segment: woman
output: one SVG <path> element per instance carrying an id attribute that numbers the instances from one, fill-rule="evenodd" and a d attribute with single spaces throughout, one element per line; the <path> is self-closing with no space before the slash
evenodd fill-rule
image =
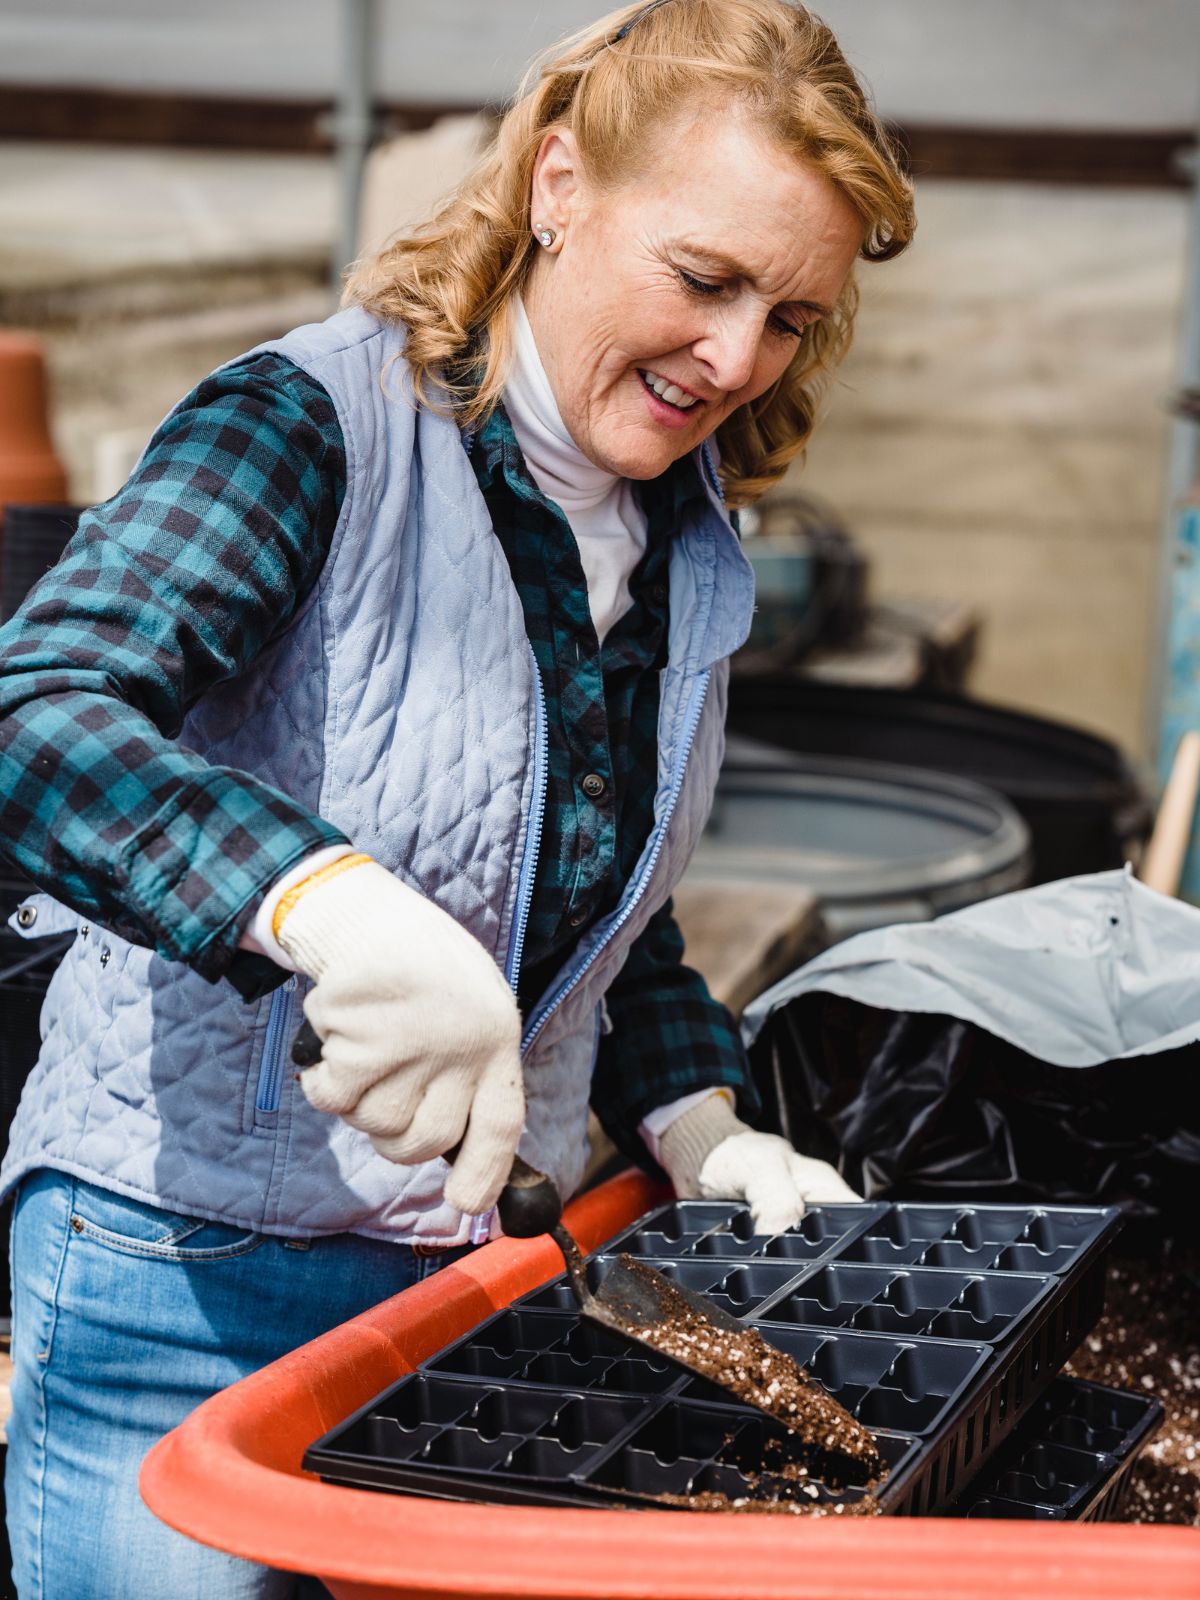
<path id="1" fill-rule="evenodd" d="M 14 1228 L 14 1406 L 6 1487 L 18 1589 L 26 1597 L 288 1595 L 291 1581 L 202 1550 L 157 1525 L 136 1499 L 136 1467 L 149 1444 L 207 1394 L 413 1281 L 452 1250 L 484 1238 L 516 1145 L 569 1195 L 583 1167 L 588 1098 L 627 1154 L 665 1169 L 679 1194 L 746 1197 L 763 1230 L 789 1226 L 808 1200 L 849 1196 L 836 1173 L 738 1119 L 756 1108 L 732 1021 L 685 966 L 668 899 L 704 825 L 721 752 L 727 658 L 748 632 L 752 581 L 726 514 L 774 484 L 812 431 L 816 390 L 849 343 L 855 259 L 895 255 L 912 232 L 909 189 L 829 30 L 785 0 L 661 0 L 608 17 L 555 52 L 502 122 L 494 148 L 434 222 L 357 270 L 341 314 L 255 351 L 204 381 L 163 424 L 124 491 L 86 516 L 66 555 L 0 637 L 0 754 L 7 852 L 45 889 L 33 931 L 77 931 L 45 1001 L 43 1050 L 12 1134 L 3 1181 L 19 1187 Z M 322 1040 L 322 1060 L 297 1076 L 287 1054 L 303 1010 Z"/>

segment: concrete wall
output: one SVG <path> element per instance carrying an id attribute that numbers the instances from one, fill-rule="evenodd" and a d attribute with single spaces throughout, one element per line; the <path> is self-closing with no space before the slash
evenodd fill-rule
<path id="1" fill-rule="evenodd" d="M 804 469 L 793 469 L 794 485 L 830 498 L 871 555 L 876 589 L 967 600 L 980 608 L 986 624 L 974 687 L 982 694 L 1089 725 L 1142 754 L 1153 743 L 1144 718 L 1151 666 L 1162 645 L 1153 635 L 1168 422 L 1182 286 L 1186 199 L 1174 194 L 927 182 L 918 191 L 919 228 L 911 250 L 895 262 L 865 269 L 858 335 Z"/>
<path id="2" fill-rule="evenodd" d="M 825 0 L 815 7 L 836 30 L 849 57 L 866 76 L 886 114 L 914 122 L 1014 126 L 1171 128 L 1192 124 L 1200 106 L 1200 7 L 1192 0 L 906 0 Z M 61 83 L 284 96 L 316 96 L 332 93 L 338 62 L 339 0 L 48 0 L 0 0 L 0 81 Z M 388 98 L 472 103 L 506 98 L 534 52 L 610 9 L 597 0 L 377 0 L 381 38 L 377 54 L 379 91 Z"/>

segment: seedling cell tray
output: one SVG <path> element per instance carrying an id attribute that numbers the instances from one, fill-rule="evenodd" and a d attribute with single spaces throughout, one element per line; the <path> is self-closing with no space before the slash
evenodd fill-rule
<path id="1" fill-rule="evenodd" d="M 675 1202 L 644 1217 L 587 1262 L 592 1283 L 599 1283 L 618 1252 L 626 1251 L 741 1317 L 796 1360 L 876 1436 L 889 1471 L 874 1493 L 881 1511 L 898 1515 L 929 1513 L 950 1506 L 1009 1437 L 1103 1310 L 1105 1249 L 1121 1225 L 1118 1209 L 860 1204 L 815 1207 L 785 1235 L 755 1235 L 749 1211 L 731 1203 Z M 304 1465 L 326 1479 L 443 1497 L 553 1505 L 681 1505 L 768 1499 L 826 1511 L 850 1510 L 867 1492 L 859 1485 L 837 1482 L 828 1462 L 806 1462 L 796 1440 L 768 1419 L 647 1350 L 580 1319 L 562 1274 L 451 1344 L 307 1450 Z M 1047 1448 L 1079 1448 L 1055 1437 Z M 1045 1477 L 1045 1457 L 1030 1464 Z M 792 1460 L 786 1476 L 771 1469 Z"/>
<path id="2" fill-rule="evenodd" d="M 531 1385 L 476 1388 L 456 1379 L 417 1373 L 401 1381 L 305 1453 L 305 1466 L 331 1481 L 451 1498 L 514 1504 L 668 1506 L 689 1495 L 725 1495 L 728 1499 L 790 1501 L 803 1508 L 854 1505 L 866 1495 L 861 1485 L 797 1473 L 795 1440 L 771 1420 L 672 1396 L 652 1400 L 560 1391 Z M 919 1439 L 880 1433 L 877 1443 L 891 1476 L 920 1454 Z M 828 1475 L 828 1465 L 813 1458 L 813 1466 Z"/>
<path id="3" fill-rule="evenodd" d="M 1164 1406 L 1157 1399 L 1077 1379 L 1058 1377 L 1025 1416 L 998 1457 L 959 1500 L 954 1514 L 970 1517 L 1033 1520 L 1111 1521 L 1119 1514 L 1128 1490 L 1130 1469 L 1161 1424 Z"/>

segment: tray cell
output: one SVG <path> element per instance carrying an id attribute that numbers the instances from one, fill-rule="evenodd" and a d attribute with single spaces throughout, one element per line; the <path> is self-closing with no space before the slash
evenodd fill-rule
<path id="1" fill-rule="evenodd" d="M 974 1272 L 991 1268 L 996 1254 L 996 1246 L 991 1243 L 973 1247 L 960 1240 L 951 1239 L 934 1243 L 923 1250 L 914 1263 L 921 1266 Z"/>
<path id="2" fill-rule="evenodd" d="M 392 1461 L 406 1461 L 420 1455 L 425 1448 L 442 1430 L 443 1424 L 426 1422 L 403 1429 L 393 1416 L 372 1414 L 360 1418 L 348 1426 L 339 1439 L 338 1450 L 348 1455 Z"/>
<path id="3" fill-rule="evenodd" d="M 525 1296 L 519 1303 L 523 1308 L 558 1311 L 566 1313 L 577 1311 L 577 1303 L 570 1285 L 564 1276 Z"/>
<path id="4" fill-rule="evenodd" d="M 867 1233 L 850 1242 L 838 1252 L 837 1259 L 841 1262 L 853 1263 L 858 1262 L 888 1266 L 901 1266 L 915 1263 L 925 1252 L 928 1247 L 926 1241 L 918 1239 L 897 1240 L 890 1237 Z"/>
<path id="5" fill-rule="evenodd" d="M 556 1439 L 536 1437 L 520 1443 L 512 1452 L 504 1470 L 523 1478 L 566 1479 L 581 1472 L 596 1452 L 597 1446 L 589 1443 L 569 1449 Z"/>
<path id="6" fill-rule="evenodd" d="M 895 1389 L 884 1386 L 864 1392 L 862 1398 L 852 1414 L 870 1430 L 884 1429 L 915 1434 L 923 1434 L 932 1428 L 946 1409 L 946 1397 L 933 1394 L 914 1399 Z"/>
<path id="7" fill-rule="evenodd" d="M 379 1412 L 392 1420 L 398 1428 L 406 1432 L 414 1431 L 426 1425 L 441 1425 L 458 1420 L 476 1408 L 477 1401 L 460 1387 L 417 1375 L 397 1386 L 390 1396 L 384 1397 L 378 1407 Z"/>
<path id="8" fill-rule="evenodd" d="M 960 1206 L 903 1206 L 893 1205 L 881 1217 L 872 1222 L 868 1231 L 872 1236 L 887 1239 L 897 1246 L 906 1246 L 913 1243 L 925 1245 L 949 1236 L 963 1214 Z"/>
<path id="9" fill-rule="evenodd" d="M 1003 1247 L 990 1264 L 993 1270 L 1017 1272 L 1060 1272 L 1066 1269 L 1078 1252 L 1074 1245 L 1064 1245 L 1046 1252 L 1029 1243 L 1019 1243 Z"/>
<path id="10" fill-rule="evenodd" d="M 503 1464 L 515 1448 L 523 1442 L 521 1434 L 503 1434 L 486 1440 L 475 1430 L 457 1425 L 451 1425 L 445 1429 L 425 1449 L 422 1460 L 425 1466 L 482 1472 L 489 1471 Z"/>
<path id="11" fill-rule="evenodd" d="M 630 1358 L 614 1361 L 602 1377 L 599 1387 L 614 1393 L 653 1395 L 664 1393 L 678 1382 L 679 1369 L 673 1364 L 661 1364 L 648 1360 Z"/>
<path id="12" fill-rule="evenodd" d="M 612 1357 L 588 1357 L 579 1359 L 565 1351 L 552 1351 L 535 1356 L 515 1375 L 528 1383 L 566 1389 L 578 1388 L 590 1389 L 601 1384 L 613 1364 Z"/>
<path id="13" fill-rule="evenodd" d="M 471 1410 L 458 1420 L 471 1427 L 486 1441 L 504 1434 L 527 1434 L 545 1426 L 561 1406 L 561 1398 L 542 1394 L 532 1390 L 508 1386 L 492 1388 L 477 1398 Z M 455 1393 L 462 1393 L 466 1386 L 457 1383 L 453 1385 Z"/>
<path id="14" fill-rule="evenodd" d="M 604 1246 L 605 1253 L 626 1252 L 637 1255 L 686 1255 L 701 1236 L 718 1227 L 731 1227 L 738 1213 L 748 1220 L 733 1229 L 749 1227 L 746 1239 L 753 1234 L 753 1220 L 748 1210 L 727 1202 L 676 1201 L 645 1217 Z"/>
<path id="15" fill-rule="evenodd" d="M 639 1399 L 623 1399 L 613 1396 L 586 1395 L 570 1397 L 539 1430 L 539 1437 L 556 1440 L 565 1450 L 574 1452 L 585 1447 L 595 1448 L 607 1444 L 632 1423 L 644 1415 L 645 1407 Z"/>

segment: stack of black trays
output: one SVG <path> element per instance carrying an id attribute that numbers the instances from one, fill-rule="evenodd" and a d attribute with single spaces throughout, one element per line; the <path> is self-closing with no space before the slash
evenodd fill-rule
<path id="1" fill-rule="evenodd" d="M 738 1315 L 791 1355 L 876 1436 L 888 1474 L 872 1491 L 885 1514 L 1073 1518 L 1112 1515 L 1131 1463 L 1162 1417 L 1154 1401 L 1056 1377 L 1103 1310 L 1106 1252 L 1121 1223 L 1118 1209 L 864 1203 L 813 1207 L 796 1228 L 775 1237 L 755 1234 L 749 1212 L 733 1203 L 692 1201 L 665 1205 L 625 1231 L 588 1261 L 593 1283 L 602 1279 L 615 1252 L 628 1252 Z M 869 1490 L 829 1476 L 828 1463 L 813 1462 L 811 1478 L 781 1465 L 805 1461 L 793 1435 L 711 1385 L 579 1318 L 566 1280 L 560 1276 L 500 1312 L 426 1362 L 309 1448 L 303 1465 L 328 1480 L 439 1497 L 514 1504 L 668 1506 L 760 1499 L 793 1499 L 806 1508 L 851 1512 Z"/>

